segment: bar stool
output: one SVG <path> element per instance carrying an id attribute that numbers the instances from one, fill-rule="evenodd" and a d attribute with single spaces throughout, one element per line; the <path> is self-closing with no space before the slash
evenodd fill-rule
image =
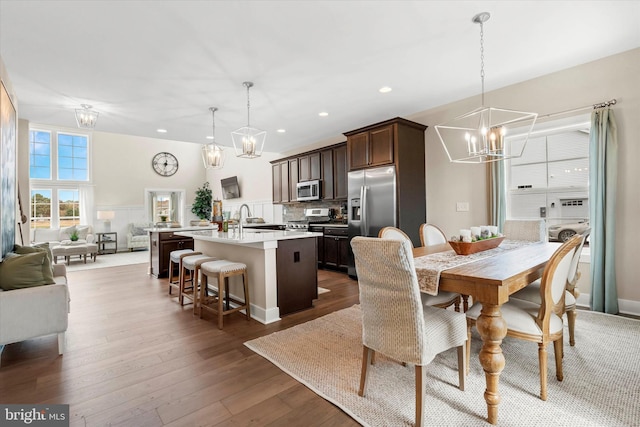
<path id="1" fill-rule="evenodd" d="M 226 260 L 217 260 L 201 264 L 200 269 L 202 277 L 200 288 L 200 295 L 198 307 L 198 313 L 200 318 L 202 318 L 202 310 L 206 309 L 218 314 L 218 328 L 223 329 L 223 316 L 244 309 L 247 320 L 250 320 L 250 304 L 249 297 L 247 268 L 245 264 Z M 238 300 L 230 295 L 228 281 L 230 277 L 241 275 L 243 280 L 244 301 Z M 218 291 L 217 296 L 208 296 L 208 278 L 217 279 Z M 226 309 L 224 303 L 225 295 L 226 291 Z M 234 308 L 230 307 L 230 303 L 236 305 Z"/>
<path id="2" fill-rule="evenodd" d="M 198 286 L 199 282 L 199 272 L 201 264 L 205 262 L 214 261 L 219 259 L 202 254 L 196 255 L 186 254 L 182 259 L 182 265 L 180 273 L 180 292 L 179 301 L 181 305 L 184 305 L 184 299 L 185 297 L 191 300 L 194 304 L 194 314 L 196 314 L 196 310 L 198 303 L 198 294 L 199 290 Z M 190 287 L 186 286 L 187 282 L 191 283 Z M 189 276 L 189 280 L 186 279 L 187 275 Z"/>
<path id="3" fill-rule="evenodd" d="M 170 252 L 169 271 L 169 296 L 172 292 L 172 288 L 176 288 L 178 292 L 178 296 L 180 296 L 180 278 L 182 271 L 182 259 L 184 256 L 201 254 L 201 252 L 197 252 L 192 249 L 184 249 L 182 250 L 177 250 Z M 176 264 L 178 267 L 178 280 L 174 281 L 175 279 L 173 274 Z"/>

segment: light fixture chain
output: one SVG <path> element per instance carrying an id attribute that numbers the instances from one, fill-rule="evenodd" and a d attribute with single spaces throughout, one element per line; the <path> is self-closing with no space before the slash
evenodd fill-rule
<path id="1" fill-rule="evenodd" d="M 484 94 L 485 90 L 484 83 L 485 74 L 484 69 L 484 38 L 483 23 L 484 22 L 480 21 L 480 51 L 481 69 L 480 73 L 481 79 L 481 103 L 483 107 L 485 104 Z"/>
<path id="2" fill-rule="evenodd" d="M 250 127 L 250 93 L 249 93 L 251 85 L 247 84 L 247 127 L 251 128 Z"/>
<path id="3" fill-rule="evenodd" d="M 215 145 L 215 113 L 216 109 L 215 108 L 211 108 L 212 114 L 212 140 Z"/>

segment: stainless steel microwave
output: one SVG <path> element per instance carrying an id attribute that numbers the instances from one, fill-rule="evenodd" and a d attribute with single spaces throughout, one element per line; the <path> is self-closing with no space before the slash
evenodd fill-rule
<path id="1" fill-rule="evenodd" d="M 313 180 L 311 181 L 307 181 L 301 182 L 297 184 L 297 200 L 300 201 L 320 200 L 320 180 Z"/>

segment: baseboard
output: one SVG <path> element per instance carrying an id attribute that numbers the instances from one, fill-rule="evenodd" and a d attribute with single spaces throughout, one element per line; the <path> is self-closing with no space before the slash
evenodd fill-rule
<path id="1" fill-rule="evenodd" d="M 640 316 L 640 301 L 626 300 L 622 299 L 618 299 L 618 305 L 620 314 L 625 314 L 637 316 Z M 577 300 L 577 304 L 579 307 L 590 308 L 590 294 L 580 294 Z"/>

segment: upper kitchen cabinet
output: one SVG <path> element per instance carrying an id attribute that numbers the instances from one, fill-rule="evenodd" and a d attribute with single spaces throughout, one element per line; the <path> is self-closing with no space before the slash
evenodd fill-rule
<path id="1" fill-rule="evenodd" d="M 321 156 L 319 152 L 311 153 L 310 154 L 304 155 L 298 157 L 298 161 L 299 173 L 298 177 L 300 182 L 312 180 L 317 180 L 321 179 Z"/>
<path id="2" fill-rule="evenodd" d="M 333 159 L 334 195 L 334 199 L 346 199 L 348 195 L 348 190 L 347 185 L 348 181 L 347 154 L 347 145 L 344 143 L 332 149 Z"/>
<path id="3" fill-rule="evenodd" d="M 399 150 L 410 150 L 415 149 L 416 144 L 422 144 L 422 153 L 424 153 L 424 132 L 427 126 L 400 118 L 396 118 L 348 132 L 343 134 L 347 137 L 347 157 L 349 170 L 353 170 L 398 163 Z"/>
<path id="4" fill-rule="evenodd" d="M 272 162 L 272 187 L 273 203 L 286 203 L 290 201 L 289 165 L 288 159 L 280 161 Z"/>

